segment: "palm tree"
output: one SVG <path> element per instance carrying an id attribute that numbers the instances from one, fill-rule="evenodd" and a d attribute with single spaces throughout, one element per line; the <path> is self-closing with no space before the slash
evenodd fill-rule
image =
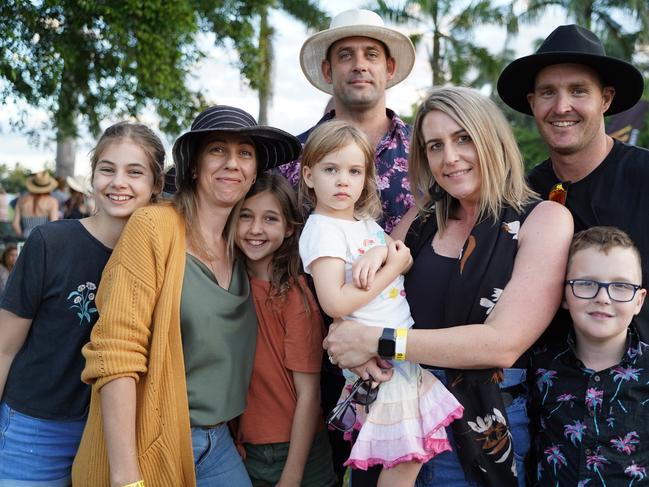
<path id="1" fill-rule="evenodd" d="M 216 42 L 220 44 L 225 37 L 231 39 L 239 55 L 238 65 L 241 73 L 252 89 L 258 92 L 259 106 L 259 124 L 267 124 L 268 107 L 272 98 L 273 50 L 273 38 L 275 31 L 270 21 L 270 16 L 273 10 L 283 11 L 306 26 L 310 29 L 325 29 L 329 20 L 325 12 L 321 10 L 316 0 L 250 0 L 234 2 L 221 2 L 213 0 L 194 0 L 200 13 L 205 19 L 213 32 L 217 34 Z"/>
<path id="2" fill-rule="evenodd" d="M 494 6 L 490 0 L 467 0 L 463 6 L 452 0 L 406 0 L 400 4 L 383 0 L 377 0 L 377 6 L 374 10 L 383 17 L 396 23 L 413 24 L 421 29 L 410 37 L 416 46 L 424 39 L 428 39 L 430 43 L 427 50 L 432 76 L 432 85 L 441 85 L 448 82 L 473 86 L 478 88 L 487 84 L 492 84 L 500 72 L 502 65 L 499 56 L 491 53 L 486 47 L 476 44 L 472 38 L 477 27 L 490 24 L 505 25 L 508 30 L 518 28 L 515 19 L 509 14 L 512 10 L 511 5 Z M 509 52 L 506 47 L 504 52 Z"/>
<path id="3" fill-rule="evenodd" d="M 525 2 L 525 9 L 519 17 L 520 21 L 526 23 L 536 23 L 543 14 L 551 7 L 557 7 L 565 11 L 566 18 L 598 34 L 605 46 L 607 54 L 629 60 L 640 46 L 649 43 L 649 3 L 645 0 L 529 0 Z M 620 14 L 632 21 L 636 25 L 622 24 L 616 19 L 620 18 Z"/>

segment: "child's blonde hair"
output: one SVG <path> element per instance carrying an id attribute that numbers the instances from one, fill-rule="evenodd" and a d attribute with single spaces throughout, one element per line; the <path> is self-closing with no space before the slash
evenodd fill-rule
<path id="1" fill-rule="evenodd" d="M 374 151 L 364 133 L 347 122 L 341 121 L 331 121 L 322 124 L 315 128 L 308 138 L 303 150 L 301 160 L 298 196 L 298 203 L 300 208 L 316 208 L 316 198 L 314 190 L 307 186 L 302 175 L 302 171 L 304 167 L 312 168 L 329 154 L 345 147 L 350 144 L 354 144 L 361 149 L 365 160 L 365 178 L 363 190 L 354 207 L 356 217 L 377 219 L 383 214 L 376 181 L 376 172 L 374 158 Z"/>

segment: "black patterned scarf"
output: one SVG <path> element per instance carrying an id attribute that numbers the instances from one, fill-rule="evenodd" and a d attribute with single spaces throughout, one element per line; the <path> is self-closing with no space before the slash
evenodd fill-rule
<path id="1" fill-rule="evenodd" d="M 464 416 L 452 423 L 457 452 L 467 480 L 489 487 L 514 487 L 518 485 L 511 433 L 499 385 L 503 378 L 503 370 L 494 368 L 481 370 L 445 369 L 450 391 L 464 407 Z M 529 205 L 522 215 L 507 206 L 502 210 L 497 223 L 490 217 L 482 219 L 473 229 L 464 246 L 460 260 L 459 273 L 453 275 L 449 282 L 445 313 L 445 326 L 484 323 L 511 277 L 518 246 L 518 230 L 533 206 Z M 438 230 L 434 210 L 426 220 L 416 219 L 405 240 L 414 257 Z"/>

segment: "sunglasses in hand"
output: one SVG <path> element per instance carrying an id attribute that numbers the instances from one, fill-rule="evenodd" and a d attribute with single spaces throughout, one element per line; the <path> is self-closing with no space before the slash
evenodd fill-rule
<path id="1" fill-rule="evenodd" d="M 356 410 L 355 405 L 360 405 L 364 407 L 367 414 L 369 411 L 369 405 L 373 403 L 377 398 L 379 386 L 372 388 L 373 378 L 370 376 L 367 380 L 360 378 L 354 383 L 347 398 L 343 401 L 337 404 L 327 417 L 326 425 L 343 432 L 351 431 L 356 421 Z"/>

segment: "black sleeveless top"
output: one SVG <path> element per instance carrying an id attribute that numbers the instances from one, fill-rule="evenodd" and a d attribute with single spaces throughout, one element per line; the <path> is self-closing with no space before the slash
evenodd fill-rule
<path id="1" fill-rule="evenodd" d="M 445 321 L 446 303 L 448 298 L 449 282 L 452 275 L 458 272 L 459 259 L 440 255 L 435 252 L 431 245 L 434 235 L 431 235 L 422 247 L 421 251 L 415 256 L 411 269 L 405 277 L 404 285 L 412 316 L 415 323 L 413 328 L 426 329 L 435 329 L 449 326 Z"/>

